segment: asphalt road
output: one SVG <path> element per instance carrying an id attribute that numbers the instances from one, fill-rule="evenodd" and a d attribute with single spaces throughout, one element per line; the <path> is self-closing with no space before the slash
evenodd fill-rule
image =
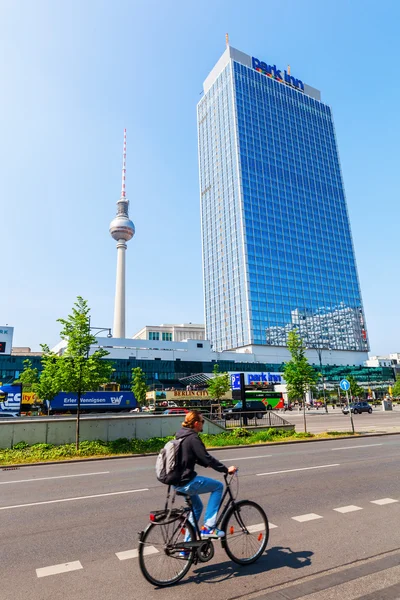
<path id="1" fill-rule="evenodd" d="M 400 432 L 400 410 L 390 411 L 374 410 L 372 414 L 365 413 L 353 415 L 353 420 L 355 431 L 365 433 Z M 330 409 L 327 414 L 321 407 L 319 410 L 313 409 L 306 411 L 306 417 L 307 431 L 314 433 L 329 431 L 336 431 L 347 432 L 351 431 L 351 423 L 349 415 L 344 415 L 340 409 Z M 297 432 L 304 431 L 303 417 L 303 413 L 297 410 L 281 412 L 277 413 L 291 423 L 295 424 Z"/>
<path id="2" fill-rule="evenodd" d="M 399 468 L 400 435 L 270 447 L 240 448 L 215 452 L 219 459 L 239 466 L 239 497 L 255 500 L 263 505 L 273 526 L 267 552 L 254 566 L 239 567 L 230 561 L 217 542 L 215 556 L 209 563 L 194 566 L 182 583 L 172 588 L 156 590 L 144 580 L 138 568 L 137 557 L 121 561 L 121 552 L 138 549 L 137 532 L 147 525 L 149 511 L 162 507 L 167 489 L 154 479 L 154 457 L 134 458 L 0 470 L 0 520 L 1 600 L 63 600 L 67 597 L 79 600 L 94 600 L 154 598 L 204 600 L 205 594 L 212 594 L 214 600 L 258 597 L 263 600 L 301 599 L 320 600 L 361 598 L 368 600 L 400 597 L 400 491 Z"/>

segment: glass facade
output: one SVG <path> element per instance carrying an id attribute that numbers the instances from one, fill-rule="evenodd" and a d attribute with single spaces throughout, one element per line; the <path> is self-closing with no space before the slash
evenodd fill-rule
<path id="1" fill-rule="evenodd" d="M 286 346 L 288 332 L 296 328 L 308 347 L 365 352 L 369 349 L 361 296 L 331 109 L 326 104 L 231 59 L 212 84 L 198 105 L 199 156 L 206 335 L 217 351 L 248 345 Z"/>
<path id="2" fill-rule="evenodd" d="M 112 376 L 113 380 L 121 385 L 121 390 L 130 390 L 132 382 L 132 368 L 141 367 L 146 376 L 147 385 L 161 384 L 167 387 L 180 385 L 180 379 L 199 373 L 212 373 L 216 361 L 153 360 L 137 359 L 103 359 L 112 362 L 114 370 Z M 395 377 L 392 367 L 337 366 L 333 365 L 323 365 L 322 369 L 326 382 L 338 382 L 349 374 L 353 375 L 358 382 L 367 382 L 373 384 L 381 382 L 393 382 Z M 32 362 L 33 368 L 38 368 L 39 372 L 42 368 L 40 356 L 0 356 L 0 380 L 3 384 L 12 383 L 24 369 L 23 361 L 29 358 Z M 217 362 L 221 372 L 283 372 L 283 364 L 255 363 L 250 362 L 244 363 L 221 360 Z M 315 367 L 321 372 L 319 365 Z"/>

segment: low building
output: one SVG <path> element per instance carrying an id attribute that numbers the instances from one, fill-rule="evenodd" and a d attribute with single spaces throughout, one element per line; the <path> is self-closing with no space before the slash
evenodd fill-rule
<path id="1" fill-rule="evenodd" d="M 290 357 L 287 348 L 276 348 L 272 357 L 264 354 L 265 347 L 253 346 L 253 352 L 226 351 L 220 352 L 214 351 L 209 340 L 168 341 L 137 339 L 97 337 L 95 345 L 91 347 L 92 352 L 101 347 L 110 352 L 106 360 L 112 361 L 114 370 L 111 378 L 121 386 L 121 391 L 131 389 L 132 368 L 139 367 L 145 372 L 147 384 L 156 388 L 174 387 L 178 389 L 187 386 L 181 380 L 192 375 L 204 373 L 211 374 L 217 363 L 221 372 L 238 373 L 283 373 L 284 364 Z M 334 356 L 327 350 L 323 353 L 321 369 L 316 350 L 307 350 L 308 361 L 315 366 L 318 372 L 323 372 L 325 383 L 337 386 L 340 380 L 349 375 L 353 375 L 358 382 L 367 386 L 390 385 L 394 382 L 394 369 L 397 365 L 387 366 L 380 365 L 376 366 L 355 365 L 350 362 L 334 363 Z M 18 378 L 24 367 L 24 360 L 30 358 L 33 368 L 42 369 L 41 358 L 33 353 L 26 354 L 0 354 L 0 382 L 7 384 Z M 67 343 L 62 340 L 52 351 L 62 355 Z"/>
<path id="2" fill-rule="evenodd" d="M 188 323 L 189 324 L 164 324 L 156 326 L 145 326 L 133 336 L 133 339 L 137 339 L 153 341 L 167 341 L 178 342 L 191 339 L 196 340 L 205 340 L 205 325 Z"/>
<path id="3" fill-rule="evenodd" d="M 26 358 L 30 356 L 42 356 L 43 352 L 39 351 L 32 351 L 30 347 L 12 347 L 11 351 L 11 355 L 14 356 L 19 356 L 23 355 L 25 359 Z"/>
<path id="4" fill-rule="evenodd" d="M 365 365 L 369 367 L 390 367 L 394 365 L 398 364 L 397 359 L 393 359 L 390 357 L 394 356 L 399 357 L 399 353 L 395 355 L 373 356 L 369 357 L 365 362 Z"/>
<path id="5" fill-rule="evenodd" d="M 5 326 L 0 326 L 0 356 L 5 355 L 10 355 L 12 351 L 12 345 L 14 328 L 7 325 Z"/>

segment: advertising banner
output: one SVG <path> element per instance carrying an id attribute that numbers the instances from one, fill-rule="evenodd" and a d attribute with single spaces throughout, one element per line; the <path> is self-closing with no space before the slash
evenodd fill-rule
<path id="1" fill-rule="evenodd" d="M 212 399 L 209 395 L 208 390 L 170 390 L 166 391 L 151 391 L 146 393 L 146 400 L 154 402 L 156 400 L 157 402 L 168 401 L 191 401 L 195 400 L 197 401 L 201 400 L 208 401 Z M 222 400 L 231 400 L 233 395 L 229 392 L 222 396 Z"/>
<path id="2" fill-rule="evenodd" d="M 97 408 L 102 409 L 121 409 L 119 408 L 133 409 L 137 407 L 137 402 L 132 392 L 88 392 L 81 397 L 81 410 L 93 409 Z M 70 394 L 63 392 L 58 393 L 50 403 L 51 410 L 70 409 L 77 409 L 77 394 Z"/>
<path id="3" fill-rule="evenodd" d="M 0 388 L 0 410 L 12 411 L 19 412 L 21 403 L 21 386 L 17 385 L 2 385 Z"/>
<path id="4" fill-rule="evenodd" d="M 284 381 L 281 373 L 271 372 L 244 372 L 245 385 L 250 385 L 253 383 L 284 384 Z M 231 386 L 233 390 L 240 390 L 240 373 L 236 373 L 230 372 Z"/>

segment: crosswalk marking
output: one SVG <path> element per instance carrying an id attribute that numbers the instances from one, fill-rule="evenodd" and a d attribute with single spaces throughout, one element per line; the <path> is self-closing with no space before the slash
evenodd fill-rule
<path id="1" fill-rule="evenodd" d="M 323 518 L 323 517 L 317 514 L 313 513 L 309 513 L 309 514 L 300 515 L 298 516 L 292 517 L 292 519 L 297 521 L 300 522 L 305 522 L 309 521 Z"/>
<path id="2" fill-rule="evenodd" d="M 136 558 L 138 557 L 138 549 L 134 549 L 130 550 L 116 553 L 117 558 L 120 560 L 124 560 Z M 159 551 L 153 546 L 145 546 L 144 551 L 144 555 L 148 555 L 158 553 Z"/>
<path id="3" fill-rule="evenodd" d="M 79 560 L 78 561 L 70 562 L 36 569 L 36 573 L 38 578 L 44 577 L 57 574 L 78 570 L 83 568 Z"/>
<path id="4" fill-rule="evenodd" d="M 380 499 L 370 502 L 379 505 L 384 505 L 398 502 L 398 500 L 390 498 L 382 498 L 384 499 Z"/>
<path id="5" fill-rule="evenodd" d="M 346 513 L 362 510 L 362 508 L 354 505 L 350 505 L 346 506 L 332 509 L 340 513 Z"/>

